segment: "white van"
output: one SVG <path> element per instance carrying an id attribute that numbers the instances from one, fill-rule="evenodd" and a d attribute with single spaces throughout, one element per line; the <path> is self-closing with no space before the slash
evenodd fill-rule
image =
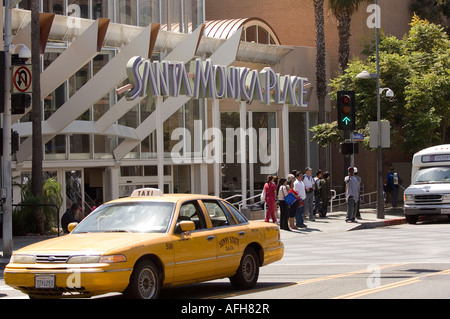
<path id="1" fill-rule="evenodd" d="M 404 191 L 404 213 L 409 224 L 416 224 L 420 215 L 447 215 L 450 219 L 450 144 L 440 145 L 427 148 L 416 153 L 413 158 L 412 165 L 412 184 Z"/>

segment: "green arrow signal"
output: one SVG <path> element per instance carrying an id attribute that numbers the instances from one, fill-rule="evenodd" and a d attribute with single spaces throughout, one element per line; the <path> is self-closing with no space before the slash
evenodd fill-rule
<path id="1" fill-rule="evenodd" d="M 352 120 L 348 117 L 344 117 L 342 120 L 342 123 L 343 121 L 345 125 L 348 125 L 351 121 Z"/>

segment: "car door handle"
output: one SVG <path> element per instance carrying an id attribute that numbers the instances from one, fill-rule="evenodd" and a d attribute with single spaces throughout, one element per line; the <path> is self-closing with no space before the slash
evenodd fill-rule
<path id="1" fill-rule="evenodd" d="M 212 235 L 213 236 L 208 236 L 207 239 L 209 241 L 214 239 L 216 237 Z"/>
<path id="2" fill-rule="evenodd" d="M 245 235 L 245 231 L 240 231 L 239 234 L 241 236 Z"/>

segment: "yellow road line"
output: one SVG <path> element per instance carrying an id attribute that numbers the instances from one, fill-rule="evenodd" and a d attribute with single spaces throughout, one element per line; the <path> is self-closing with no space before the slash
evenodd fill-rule
<path id="1" fill-rule="evenodd" d="M 365 296 L 371 294 L 391 289 L 397 288 L 403 286 L 420 282 L 423 278 L 438 275 L 445 275 L 450 274 L 450 269 L 444 270 L 439 272 L 427 274 L 415 277 L 385 285 L 378 287 L 371 288 L 339 296 L 331 299 L 353 299 Z"/>
<path id="2" fill-rule="evenodd" d="M 352 272 L 344 273 L 322 277 L 307 280 L 296 282 L 277 285 L 261 288 L 255 289 L 239 292 L 225 294 L 214 296 L 203 298 L 206 299 L 219 299 L 239 296 L 251 293 L 255 293 L 268 290 L 274 289 L 278 289 L 286 287 L 305 285 L 307 284 L 319 282 L 341 278 L 355 275 L 367 273 L 369 269 L 365 268 L 366 269 L 357 270 Z M 400 263 L 398 264 L 393 264 L 382 266 L 378 269 L 385 269 L 405 265 L 405 263 Z"/>

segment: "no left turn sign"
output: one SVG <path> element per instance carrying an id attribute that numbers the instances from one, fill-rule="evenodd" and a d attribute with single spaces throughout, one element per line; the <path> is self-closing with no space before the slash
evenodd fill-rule
<path id="1" fill-rule="evenodd" d="M 31 93 L 32 89 L 31 82 L 32 84 L 31 65 L 23 65 L 25 66 L 20 66 L 14 67 L 13 72 L 13 93 Z"/>

